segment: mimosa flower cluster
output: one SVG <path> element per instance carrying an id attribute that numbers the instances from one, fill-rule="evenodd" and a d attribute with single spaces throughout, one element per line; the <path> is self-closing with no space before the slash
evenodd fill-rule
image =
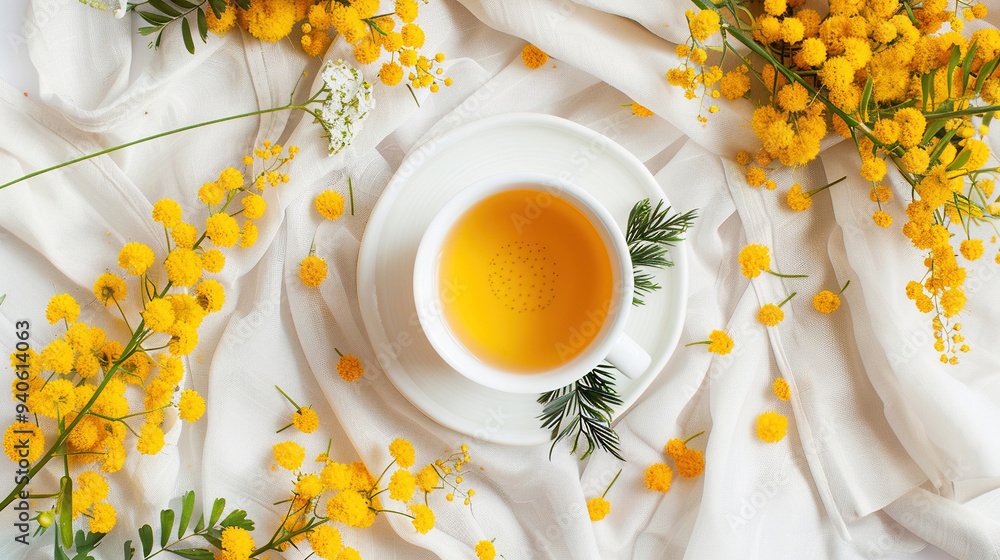
<path id="1" fill-rule="evenodd" d="M 691 38 L 676 49 L 683 63 L 667 73 L 668 82 L 685 88 L 688 97 L 702 100 L 751 98 L 757 106 L 750 123 L 762 146 L 755 156 L 741 151 L 736 160 L 747 166 L 746 179 L 751 186 L 778 187 L 766 174 L 778 164 L 793 167 L 806 164 L 818 155 L 822 138 L 834 133 L 852 140 L 858 152 L 858 173 L 869 184 L 873 223 L 889 229 L 897 218 L 883 206 L 894 196 L 887 179 L 897 175 L 908 184 L 906 211 L 902 232 L 919 252 L 927 273 L 904 288 L 907 296 L 920 312 L 930 314 L 941 361 L 957 365 L 957 354 L 970 349 L 956 329 L 956 316 L 965 308 L 966 263 L 982 258 L 989 223 L 1000 216 L 1000 203 L 993 196 L 996 166 L 988 165 L 992 155 L 984 139 L 1000 98 L 1000 31 L 987 27 L 965 33 L 966 22 L 983 19 L 988 12 L 986 4 L 971 2 L 876 0 L 869 2 L 831 0 L 826 9 L 798 0 L 768 0 L 762 3 L 736 1 L 715 5 L 692 0 L 700 10 L 687 12 Z M 790 209 L 803 212 L 812 205 L 812 196 L 840 181 L 809 191 L 794 183 L 785 198 Z M 719 35 L 724 55 L 734 55 L 739 64 L 730 70 L 711 63 L 709 53 Z M 816 303 L 817 309 L 835 309 L 838 302 L 834 295 Z M 751 50 L 747 57 L 732 47 L 733 39 Z M 751 89 L 755 79 L 760 89 Z"/>
<path id="2" fill-rule="evenodd" d="M 185 372 L 184 359 L 197 347 L 199 327 L 208 315 L 222 310 L 226 291 L 214 276 L 223 270 L 226 259 L 222 249 L 253 247 L 259 235 L 255 222 L 265 214 L 264 189 L 289 182 L 286 167 L 298 151 L 294 146 L 286 150 L 268 142 L 244 158 L 244 169 L 225 168 L 215 181 L 204 184 L 197 192 L 207 211 L 193 215 L 205 220 L 200 228 L 186 218 L 179 203 L 167 198 L 154 204 L 150 219 L 162 225 L 166 243 L 165 254 L 158 255 L 146 242 L 127 242 L 118 253 L 118 271 L 103 272 L 94 283 L 91 301 L 101 308 L 114 309 L 128 330 L 129 338 L 121 343 L 96 324 L 109 319 L 99 312 L 89 324 L 81 319 L 81 306 L 70 293 L 52 296 L 44 313 L 50 325 L 62 324 L 66 331 L 36 354 L 32 351 L 11 355 L 12 362 L 27 362 L 28 382 L 12 386 L 15 400 L 22 400 L 40 421 L 36 424 L 18 421 L 5 432 L 4 451 L 11 460 L 18 460 L 16 430 L 33 434 L 27 459 L 35 464 L 32 475 L 54 457 L 63 456 L 61 489 L 52 488 L 55 503 L 39 516 L 66 524 L 82 515 L 88 518 L 90 533 L 108 533 L 116 523 L 115 507 L 108 502 L 109 486 L 104 476 L 122 470 L 131 448 L 143 455 L 157 455 L 165 446 L 163 426 L 166 410 L 173 409 L 180 419 L 192 423 L 205 414 L 205 401 L 195 390 L 181 388 Z M 72 537 L 73 529 L 61 527 L 62 534 Z M 68 549 L 74 544 L 71 538 L 61 544 Z M 73 471 L 90 467 L 74 478 Z M 234 213 L 230 207 L 238 203 L 242 207 Z"/>
<path id="3" fill-rule="evenodd" d="M 425 55 L 420 52 L 425 43 L 425 32 L 416 21 L 419 10 L 418 0 L 397 0 L 383 9 L 379 0 L 251 0 L 248 10 L 241 8 L 235 0 L 227 0 L 226 9 L 217 17 L 213 11 L 206 12 L 208 28 L 221 36 L 238 26 L 261 41 L 273 43 L 293 35 L 304 52 L 311 56 L 322 56 L 339 36 L 353 48 L 354 59 L 363 66 L 382 62 L 377 72 L 380 80 L 391 87 L 402 82 L 413 88 L 427 88 L 436 93 L 442 85 L 451 86 L 452 78 L 442 78 L 443 69 L 435 66 L 445 60 L 444 54 Z"/>

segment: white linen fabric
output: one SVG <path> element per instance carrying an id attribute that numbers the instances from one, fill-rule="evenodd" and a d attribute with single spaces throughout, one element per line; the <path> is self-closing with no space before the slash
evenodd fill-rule
<path id="1" fill-rule="evenodd" d="M 13 322 L 28 319 L 36 349 L 60 333 L 44 321 L 44 305 L 53 294 L 68 292 L 84 306 L 82 317 L 121 335 L 125 328 L 89 294 L 95 278 L 106 270 L 117 271 L 117 251 L 128 241 L 146 242 L 163 258 L 163 232 L 149 219 L 153 203 L 166 196 L 180 201 L 191 224 L 204 223 L 196 190 L 265 139 L 302 147 L 286 185 L 266 190 L 268 207 L 254 248 L 227 252 L 225 307 L 205 320 L 183 384 L 207 396 L 207 418 L 188 426 L 168 416 L 168 446 L 156 457 L 132 453 L 123 472 L 112 478 L 111 501 L 119 506 L 118 526 L 94 556 L 118 559 L 123 543 L 191 488 L 205 507 L 215 496 L 251 513 L 261 543 L 275 526 L 291 486 L 289 473 L 272 469 L 271 446 L 293 435 L 276 433 L 293 412 L 274 385 L 317 409 L 323 423 L 315 434 L 294 436 L 313 457 L 328 447 L 336 461 L 362 460 L 376 473 L 390 461 L 386 444 L 400 436 L 414 442 L 421 463 L 468 442 L 473 458 L 467 484 L 476 489 L 474 512 L 433 493 L 436 529 L 420 536 L 404 517 L 386 515 L 369 530 L 343 530 L 344 540 L 368 559 L 474 558 L 474 543 L 492 539 L 506 559 L 886 558 L 914 552 L 927 541 L 960 558 L 1000 559 L 1000 355 L 991 344 L 1000 313 L 992 297 L 1000 283 L 992 262 L 975 263 L 963 332 L 974 350 L 957 366 L 941 366 L 931 347 L 930 323 L 902 294 L 906 281 L 920 277 L 919 256 L 899 231 L 907 189 L 898 184 L 886 209 L 897 221 L 888 231 L 873 225 L 867 185 L 858 177 L 856 155 L 846 143 L 830 146 L 807 168 L 774 172 L 779 190 L 751 189 L 733 159 L 738 149 L 755 150 L 746 100 L 727 104 L 704 126 L 696 121 L 697 105 L 664 81 L 663 72 L 677 64 L 672 47 L 687 36 L 683 1 L 433 0 L 420 8 L 429 51 L 448 54 L 444 67 L 456 84 L 414 104 L 405 88 L 376 85 L 377 108 L 350 149 L 329 159 L 317 126 L 299 114 L 275 113 L 187 132 L 78 164 L 0 191 L 0 292 L 9 294 L 0 311 L 0 350 L 14 347 Z M 437 134 L 478 118 L 518 111 L 547 112 L 588 126 L 628 148 L 654 173 L 676 210 L 699 209 L 699 217 L 688 237 L 690 298 L 682 345 L 725 327 L 737 344 L 729 356 L 709 355 L 703 346 L 681 347 L 640 402 L 617 421 L 625 463 L 599 452 L 583 464 L 559 445 L 549 460 L 547 447 L 515 448 L 479 442 L 438 425 L 410 405 L 381 371 L 361 325 L 355 266 L 362 232 L 381 191 L 406 153 Z M 320 65 L 286 43 L 263 44 L 236 31 L 189 54 L 170 33 L 158 51 L 149 51 L 132 23 L 66 0 L 32 0 L 25 30 L 32 61 L 39 73 L 41 104 L 0 83 L 0 181 L 154 132 L 285 103 L 298 79 L 301 93 Z M 707 471 L 695 480 L 677 478 L 666 495 L 645 490 L 642 473 L 651 463 L 664 462 L 663 444 L 704 430 L 690 445 L 706 452 Z M 776 271 L 809 274 L 807 279 L 741 276 L 736 254 L 748 242 L 770 246 Z M 334 222 L 322 221 L 311 202 L 325 188 L 345 193 L 352 177 L 355 212 Z M 0 558 L 51 558 L 52 545 L 14 543 L 11 514 L 0 514 Z M 843 175 L 847 181 L 817 196 L 811 210 L 794 214 L 782 200 L 793 181 L 814 188 Z M 774 445 L 755 438 L 755 416 L 770 409 L 789 416 L 788 437 Z M 318 290 L 302 286 L 297 267 L 314 241 L 331 274 Z M 811 296 L 822 289 L 836 290 L 850 279 L 841 310 L 827 317 L 812 309 Z M 360 356 L 368 372 L 352 385 L 336 376 L 337 349 Z M 592 524 L 584 502 L 601 494 L 619 468 L 623 473 L 608 495 L 612 514 Z M 760 305 L 778 302 L 794 291 L 780 326 L 766 329 L 755 318 Z M 553 56 L 544 67 L 529 71 L 519 58 L 526 40 Z M 773 398 L 771 383 L 782 376 L 793 386 L 789 404 Z M 656 111 L 656 118 L 635 118 L 625 105 L 634 100 Z M 338 39 L 325 58 L 351 60 L 350 48 Z M 50 473 L 33 482 L 38 491 L 51 491 L 59 478 Z M 305 547 L 270 556 L 301 560 L 310 553 Z M 1 480 L 13 480 L 13 469 L 5 463 Z M 13 406 L 0 408 L 5 422 L 13 418 Z M 363 69 L 374 81 L 375 65 Z"/>

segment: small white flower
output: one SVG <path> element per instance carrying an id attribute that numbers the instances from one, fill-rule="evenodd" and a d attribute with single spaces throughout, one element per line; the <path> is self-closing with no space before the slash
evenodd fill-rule
<path id="1" fill-rule="evenodd" d="M 332 156 L 350 144 L 361 128 L 365 118 L 375 107 L 372 84 L 366 82 L 360 71 L 352 67 L 343 60 L 328 61 L 322 71 L 323 87 L 328 93 L 319 113 L 319 121 L 327 132 L 329 139 L 329 152 Z"/>
<path id="2" fill-rule="evenodd" d="M 119 19 L 123 18 L 126 14 L 127 6 L 127 0 L 117 0 L 118 7 L 114 10 L 115 17 Z"/>

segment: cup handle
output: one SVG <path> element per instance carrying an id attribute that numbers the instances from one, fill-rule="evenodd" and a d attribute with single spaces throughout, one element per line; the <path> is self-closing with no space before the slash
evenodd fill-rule
<path id="1" fill-rule="evenodd" d="M 626 334 L 622 333 L 612 347 L 606 359 L 617 369 L 629 378 L 635 379 L 644 373 L 651 363 L 651 357 L 642 347 Z"/>

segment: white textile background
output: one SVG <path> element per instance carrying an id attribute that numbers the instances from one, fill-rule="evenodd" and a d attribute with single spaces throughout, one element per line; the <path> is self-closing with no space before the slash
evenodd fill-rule
<path id="1" fill-rule="evenodd" d="M 444 67 L 456 84 L 414 104 L 405 88 L 376 85 L 377 110 L 345 155 L 329 158 L 315 124 L 283 113 L 216 125 L 97 158 L 0 191 L 0 292 L 9 294 L 0 311 L 0 350 L 14 346 L 13 322 L 29 318 L 37 348 L 59 333 L 44 322 L 44 305 L 52 294 L 68 292 L 83 304 L 82 318 L 122 334 L 124 328 L 89 294 L 96 275 L 116 268 L 117 251 L 128 241 L 142 241 L 163 255 L 163 234 L 149 218 L 152 204 L 166 196 L 180 201 L 191 224 L 202 221 L 196 190 L 265 139 L 301 146 L 288 184 L 269 191 L 257 246 L 227 254 L 225 308 L 206 319 L 184 383 L 208 398 L 206 419 L 189 426 L 168 419 L 168 446 L 155 458 L 134 454 L 113 483 L 112 501 L 120 506 L 118 527 L 98 552 L 101 559 L 119 558 L 122 542 L 188 489 L 248 510 L 266 540 L 290 487 L 287 473 L 272 470 L 271 445 L 290 436 L 276 433 L 292 412 L 273 385 L 317 408 L 322 430 L 294 438 L 316 455 L 332 440 L 331 456 L 342 461 L 364 460 L 373 471 L 388 462 L 387 443 L 398 436 L 413 441 L 423 462 L 468 442 L 474 459 L 467 483 L 477 490 L 475 514 L 434 494 L 437 528 L 428 535 L 416 535 L 408 520 L 387 515 L 368 530 L 344 530 L 345 541 L 369 559 L 473 558 L 473 544 L 491 538 L 506 559 L 900 558 L 929 542 L 959 558 L 1000 559 L 1000 356 L 992 345 L 1000 310 L 991 297 L 1000 284 L 991 258 L 976 264 L 969 280 L 964 332 L 974 350 L 957 367 L 943 367 L 932 350 L 929 323 L 902 294 L 906 280 L 920 277 L 918 256 L 898 230 L 904 219 L 901 187 L 887 209 L 897 221 L 888 232 L 873 225 L 867 186 L 857 177 L 855 157 L 846 144 L 833 145 L 805 169 L 774 173 L 779 190 L 750 189 L 732 159 L 737 150 L 757 147 L 748 126 L 749 102 L 730 103 L 704 127 L 695 120 L 697 106 L 662 77 L 675 62 L 673 42 L 686 37 L 682 1 L 434 0 L 420 8 L 429 51 L 448 54 Z M 708 355 L 702 347 L 680 348 L 643 399 L 617 422 L 626 464 L 599 453 L 583 464 L 559 447 L 549 461 L 547 447 L 510 448 L 472 440 L 431 422 L 399 395 L 377 365 L 357 308 L 356 263 L 361 235 L 373 205 L 404 155 L 428 138 L 485 116 L 526 111 L 559 115 L 606 134 L 645 162 L 677 209 L 699 209 L 700 218 L 688 237 L 690 298 L 682 345 L 725 327 L 737 343 L 729 356 Z M 23 34 L 39 78 L 40 102 L 0 83 L 0 183 L 42 167 L 161 130 L 284 103 L 304 67 L 314 76 L 317 64 L 286 43 L 267 45 L 232 33 L 189 54 L 172 34 L 154 54 L 134 32 L 138 21 L 120 20 L 68 0 L 32 0 Z M 644 490 L 644 467 L 662 460 L 665 441 L 707 430 L 692 446 L 706 451 L 707 473 L 694 481 L 678 479 L 664 495 Z M 780 272 L 809 274 L 809 279 L 743 278 L 735 256 L 745 243 L 766 243 Z M 353 178 L 356 215 L 322 223 L 311 202 L 322 189 L 346 190 L 347 175 Z M 11 515 L 0 514 L 0 558 L 51 558 L 51 546 L 14 544 Z M 817 196 L 811 210 L 793 214 L 782 201 L 793 181 L 813 188 L 845 174 L 848 181 Z M 331 264 L 330 275 L 319 290 L 303 287 L 296 274 L 315 234 L 317 252 Z M 788 438 L 765 445 L 753 435 L 756 415 L 773 408 L 790 417 Z M 588 520 L 584 501 L 601 493 L 619 467 L 624 472 L 608 496 L 613 513 L 598 524 Z M 359 356 L 369 371 L 351 385 L 336 376 L 334 346 Z M 811 295 L 850 282 L 840 310 L 827 317 L 812 310 Z M 781 326 L 767 330 L 754 319 L 760 304 L 780 301 L 796 290 Z M 525 40 L 538 45 L 554 58 L 541 69 L 529 70 L 519 60 Z M 792 385 L 792 402 L 777 402 L 769 388 L 779 375 Z M 622 107 L 633 99 L 657 112 L 643 120 Z M 350 59 L 350 50 L 339 40 L 325 57 Z M 38 488 L 54 487 L 57 477 L 37 479 Z M 301 560 L 308 552 L 291 550 L 282 557 Z M 14 414 L 12 406 L 0 408 L 5 422 Z M 14 479 L 5 463 L 0 480 Z M 375 65 L 363 69 L 374 82 Z"/>

